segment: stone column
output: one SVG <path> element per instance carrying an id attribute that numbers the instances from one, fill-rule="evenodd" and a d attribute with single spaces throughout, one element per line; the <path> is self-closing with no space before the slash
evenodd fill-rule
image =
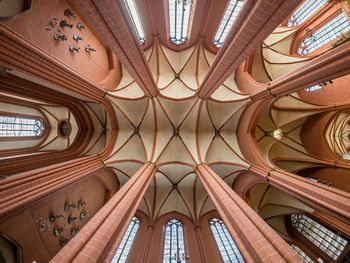
<path id="1" fill-rule="evenodd" d="M 319 211 L 323 211 L 348 224 L 350 224 L 350 194 L 335 188 L 318 183 L 313 182 L 307 179 L 291 173 L 280 170 L 273 170 L 269 171 L 265 168 L 254 166 L 252 166 L 249 170 L 253 173 L 267 180 L 269 184 L 285 192 L 309 205 Z"/>
<path id="2" fill-rule="evenodd" d="M 53 165 L 14 175 L 0 181 L 0 217 L 8 214 L 35 201 L 64 187 L 102 168 L 103 168 L 103 163 L 98 156 L 89 156 Z"/>
<path id="3" fill-rule="evenodd" d="M 146 58 L 132 27 L 132 22 L 128 15 L 128 11 L 124 8 L 123 1 L 107 0 L 69 0 L 68 2 L 75 8 L 90 25 L 103 41 L 108 46 L 114 51 L 119 60 L 144 92 L 146 96 L 156 96 L 158 92 L 157 86 L 154 79 Z"/>
<path id="4" fill-rule="evenodd" d="M 267 98 L 276 97 L 281 97 L 292 93 L 312 85 L 337 78 L 346 75 L 350 73 L 349 60 L 350 62 L 350 41 L 337 47 L 314 59 L 307 64 L 271 82 L 266 89 L 256 93 L 251 96 L 252 100 L 254 101 Z"/>
<path id="5" fill-rule="evenodd" d="M 137 209 L 154 175 L 156 168 L 155 164 L 151 163 L 145 163 L 132 177 L 95 215 L 69 243 L 50 261 L 52 262 L 69 263 L 73 262 L 86 263 L 100 262 L 110 260 L 115 252 L 120 241 L 124 235 L 124 231 Z"/>
<path id="6" fill-rule="evenodd" d="M 242 8 L 242 9 L 224 43 L 214 61 L 200 87 L 198 93 L 200 98 L 207 98 L 242 64 L 244 60 L 250 56 L 259 46 L 298 5 L 302 0 L 277 0 L 273 1 L 269 0 L 247 0 Z"/>
<path id="7" fill-rule="evenodd" d="M 295 262 L 302 262 L 302 260 L 276 232 L 258 215 L 208 166 L 205 164 L 197 165 L 197 174 L 202 182 L 225 224 L 231 234 L 246 262 Z"/>

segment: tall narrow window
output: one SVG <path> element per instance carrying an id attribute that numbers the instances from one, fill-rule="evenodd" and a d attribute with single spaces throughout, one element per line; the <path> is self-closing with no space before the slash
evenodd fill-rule
<path id="1" fill-rule="evenodd" d="M 26 117 L 18 116 L 4 115 L 0 115 L 0 137 L 35 137 L 43 135 L 44 128 L 43 121 L 39 118 Z"/>
<path id="2" fill-rule="evenodd" d="M 298 49 L 298 55 L 305 55 L 314 51 L 338 37 L 342 34 L 348 32 L 350 29 L 350 24 L 347 18 L 343 12 L 336 17 L 311 34 L 302 41 Z"/>
<path id="3" fill-rule="evenodd" d="M 140 225 L 140 221 L 137 217 L 133 217 L 127 229 L 119 246 L 111 262 L 112 263 L 123 263 L 127 262 L 128 257 L 134 240 Z"/>
<path id="4" fill-rule="evenodd" d="M 133 25 L 134 28 L 137 34 L 140 44 L 144 44 L 145 42 L 145 37 L 144 32 L 139 14 L 135 2 L 135 0 L 124 0 L 125 6 L 126 4 L 127 9 L 132 21 Z"/>
<path id="5" fill-rule="evenodd" d="M 185 249 L 184 235 L 183 224 L 179 221 L 175 219 L 171 219 L 165 226 L 165 235 L 164 244 L 163 263 L 184 263 L 188 262 L 188 257 L 186 256 Z"/>
<path id="6" fill-rule="evenodd" d="M 243 5 L 243 0 L 230 0 L 223 17 L 217 30 L 213 43 L 216 47 L 221 47 L 227 35 L 238 15 Z"/>
<path id="7" fill-rule="evenodd" d="M 305 262 L 310 263 L 314 263 L 314 261 L 307 255 L 306 255 L 304 251 L 303 251 L 297 246 L 293 244 L 289 245 L 297 252 L 299 256 L 303 258 Z"/>
<path id="8" fill-rule="evenodd" d="M 168 0 L 169 14 L 170 37 L 170 39 L 174 44 L 179 45 L 184 43 L 188 38 L 188 34 L 190 18 L 192 4 L 194 0 Z"/>
<path id="9" fill-rule="evenodd" d="M 214 218 L 210 220 L 210 226 L 215 239 L 222 257 L 224 263 L 239 262 L 244 262 L 244 260 L 237 246 L 233 240 L 225 225 L 222 220 L 215 218 Z"/>
<path id="10" fill-rule="evenodd" d="M 307 0 L 301 5 L 300 5 L 289 19 L 288 22 L 288 26 L 295 26 L 301 24 L 307 20 L 310 17 L 318 10 L 329 1 L 327 0 Z"/>
<path id="11" fill-rule="evenodd" d="M 347 240 L 346 240 L 337 234 L 323 226 L 307 216 L 302 214 L 292 214 L 291 217 L 292 226 L 300 233 L 308 239 L 328 255 L 335 260 L 337 259 L 347 244 Z"/>

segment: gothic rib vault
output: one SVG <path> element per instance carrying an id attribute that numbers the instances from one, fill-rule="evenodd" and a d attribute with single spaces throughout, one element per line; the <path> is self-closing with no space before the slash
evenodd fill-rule
<path id="1" fill-rule="evenodd" d="M 62 250 L 55 238 L 40 232 L 36 233 L 42 242 L 52 262 L 100 262 L 110 259 L 135 211 L 147 224 L 133 256 L 146 262 L 160 260 L 162 223 L 169 216 L 179 216 L 190 226 L 191 248 L 196 259 L 206 262 L 207 258 L 221 258 L 217 251 L 210 255 L 205 251 L 207 234 L 204 225 L 211 216 L 222 217 L 247 262 L 268 262 L 273 259 L 291 263 L 300 260 L 286 242 L 293 243 L 293 235 L 289 233 L 287 218 L 294 214 L 309 214 L 334 226 L 345 238 L 350 238 L 350 199 L 347 175 L 340 179 L 329 173 L 316 182 L 307 178 L 320 170 L 332 169 L 346 174 L 349 169 L 348 161 L 341 158 L 350 146 L 348 141 L 349 111 L 348 91 L 340 86 L 349 83 L 350 42 L 337 46 L 331 46 L 316 55 L 296 56 L 296 37 L 306 30 L 302 27 L 286 27 L 285 20 L 302 1 L 286 1 L 248 0 L 223 46 L 219 50 L 212 45 L 213 26 L 202 19 L 212 16 L 215 21 L 220 21 L 214 1 L 198 0 L 192 27 L 195 36 L 179 47 L 169 43 L 164 24 L 158 22 L 167 15 L 159 6 L 165 1 L 139 1 L 145 21 L 147 41 L 143 47 L 139 44 L 122 1 L 103 0 L 69 0 L 57 3 L 57 14 L 70 6 L 77 14 L 74 23 L 81 18 L 87 21 L 85 35 L 99 47 L 97 53 L 79 56 L 68 52 L 67 57 L 58 55 L 67 50 L 58 45 L 54 48 L 41 39 L 31 41 L 32 34 L 25 35 L 19 19 L 0 23 L 0 63 L 11 70 L 0 79 L 1 99 L 17 95 L 16 99 L 34 102 L 48 119 L 50 135 L 44 139 L 40 154 L 48 154 L 43 163 L 35 156 L 30 160 L 17 156 L 16 163 L 5 160 L 0 170 L 9 177 L 0 182 L 0 230 L 6 229 L 7 219 L 28 208 L 32 209 L 33 228 L 38 228 L 35 220 L 40 217 L 40 203 L 47 198 L 82 182 L 88 188 L 89 184 L 83 181 L 93 175 L 99 197 L 90 222 Z M 55 143 L 57 130 L 56 120 L 67 119 L 73 131 L 62 143 Z M 333 80 L 319 97 L 308 94 L 302 89 Z M 29 18 L 23 14 L 24 23 L 30 21 L 38 10 L 47 10 L 51 7 L 42 0 L 37 0 L 43 7 L 34 6 Z M 337 7 L 349 11 L 339 2 L 324 11 L 332 13 Z M 278 141 L 271 134 L 277 129 L 281 129 L 281 137 Z M 73 152 L 75 136 L 82 147 Z M 225 10 L 226 1 L 221 1 L 218 7 L 220 12 Z M 339 93 L 335 94 L 328 87 L 339 87 Z M 39 23 L 48 22 L 43 17 Z M 90 62 L 91 69 L 84 64 Z"/>

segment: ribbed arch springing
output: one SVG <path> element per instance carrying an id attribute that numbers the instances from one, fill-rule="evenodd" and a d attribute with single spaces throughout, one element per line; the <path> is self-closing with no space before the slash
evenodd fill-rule
<path id="1" fill-rule="evenodd" d="M 42 135 L 44 131 L 44 125 L 42 119 L 33 117 L 28 117 L 12 115 L 4 115 L 0 114 L 0 137 L 38 137 Z"/>
<path id="2" fill-rule="evenodd" d="M 185 248 L 184 231 L 184 227 L 182 223 L 176 219 L 171 219 L 166 223 L 165 228 L 164 246 L 163 259 L 163 263 L 183 263 L 188 262 L 188 258 L 186 256 Z"/>
<path id="3" fill-rule="evenodd" d="M 136 217 L 133 217 L 130 223 L 116 252 L 111 262 L 112 263 L 123 263 L 127 262 L 130 251 L 133 243 L 137 234 L 138 230 L 140 226 L 140 219 Z"/>
<path id="4" fill-rule="evenodd" d="M 306 215 L 302 214 L 291 214 L 291 220 L 292 226 L 300 233 L 313 243 L 332 258 L 337 261 L 337 259 L 347 244 L 349 242 L 338 234 L 318 223 Z"/>
<path id="5" fill-rule="evenodd" d="M 328 2 L 328 0 L 306 0 L 305 2 L 298 7 L 288 21 L 288 26 L 295 26 L 303 23 L 304 22 L 314 14 L 315 14 L 317 10 L 318 10 Z"/>
<path id="6" fill-rule="evenodd" d="M 244 260 L 236 244 L 232 238 L 228 230 L 222 220 L 221 220 L 217 218 L 212 218 L 209 222 L 213 234 L 220 252 L 224 263 L 230 263 L 234 262 L 234 263 L 238 262 L 239 263 L 244 262 Z"/>
<path id="7" fill-rule="evenodd" d="M 340 13 L 340 14 L 314 32 L 313 32 L 301 42 L 298 51 L 298 55 L 306 55 L 318 49 L 340 36 L 340 35 L 350 31 L 350 23 L 348 19 L 344 13 Z"/>

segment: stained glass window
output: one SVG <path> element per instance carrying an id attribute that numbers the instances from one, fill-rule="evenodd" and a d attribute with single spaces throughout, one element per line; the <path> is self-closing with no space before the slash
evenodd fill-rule
<path id="1" fill-rule="evenodd" d="M 143 44 L 145 43 L 145 37 L 143 28 L 139 14 L 135 2 L 135 0 L 124 0 L 125 6 L 126 4 L 127 9 L 132 21 L 133 25 L 134 28 L 136 32 L 140 43 Z"/>
<path id="2" fill-rule="evenodd" d="M 294 228 L 318 247 L 332 258 L 335 260 L 337 259 L 347 244 L 347 240 L 346 240 L 338 234 L 321 225 L 309 217 L 305 215 L 301 214 L 292 214 L 291 217 L 291 221 Z"/>
<path id="3" fill-rule="evenodd" d="M 116 252 L 111 262 L 112 263 L 123 263 L 127 262 L 128 257 L 133 243 L 140 225 L 140 221 L 137 217 L 133 217 L 130 223 Z"/>
<path id="4" fill-rule="evenodd" d="M 184 231 L 183 224 L 179 221 L 175 219 L 171 219 L 173 220 L 168 221 L 165 227 L 164 251 L 163 256 L 163 263 L 183 263 L 188 262 L 188 258 L 185 252 Z"/>
<path id="5" fill-rule="evenodd" d="M 224 263 L 233 263 L 231 262 L 237 263 L 244 262 L 244 260 L 237 246 L 233 240 L 228 230 L 222 220 L 221 220 L 217 218 L 214 218 L 210 220 L 210 226 L 215 239 L 222 257 Z"/>
<path id="6" fill-rule="evenodd" d="M 213 43 L 216 47 L 221 47 L 226 37 L 238 15 L 243 5 L 243 0 L 230 0 L 223 17 L 217 30 Z"/>
<path id="7" fill-rule="evenodd" d="M 170 39 L 174 44 L 179 45 L 185 43 L 188 38 L 188 36 L 190 17 L 193 0 L 168 0 L 169 14 L 170 35 Z"/>
<path id="8" fill-rule="evenodd" d="M 310 17 L 318 10 L 329 1 L 327 0 L 307 0 L 301 5 L 300 5 L 289 19 L 288 22 L 288 26 L 295 26 L 301 24 L 307 20 Z"/>
<path id="9" fill-rule="evenodd" d="M 324 45 L 335 39 L 344 33 L 348 32 L 350 29 L 350 24 L 347 18 L 343 12 L 336 17 L 324 25 L 314 32 L 313 32 L 307 37 L 302 41 L 298 49 L 298 55 L 305 55 L 310 53 L 318 49 Z"/>
<path id="10" fill-rule="evenodd" d="M 0 137 L 28 137 L 26 136 L 33 137 L 40 136 L 43 134 L 44 128 L 43 122 L 40 118 L 36 118 L 16 116 L 4 115 L 0 115 Z"/>

